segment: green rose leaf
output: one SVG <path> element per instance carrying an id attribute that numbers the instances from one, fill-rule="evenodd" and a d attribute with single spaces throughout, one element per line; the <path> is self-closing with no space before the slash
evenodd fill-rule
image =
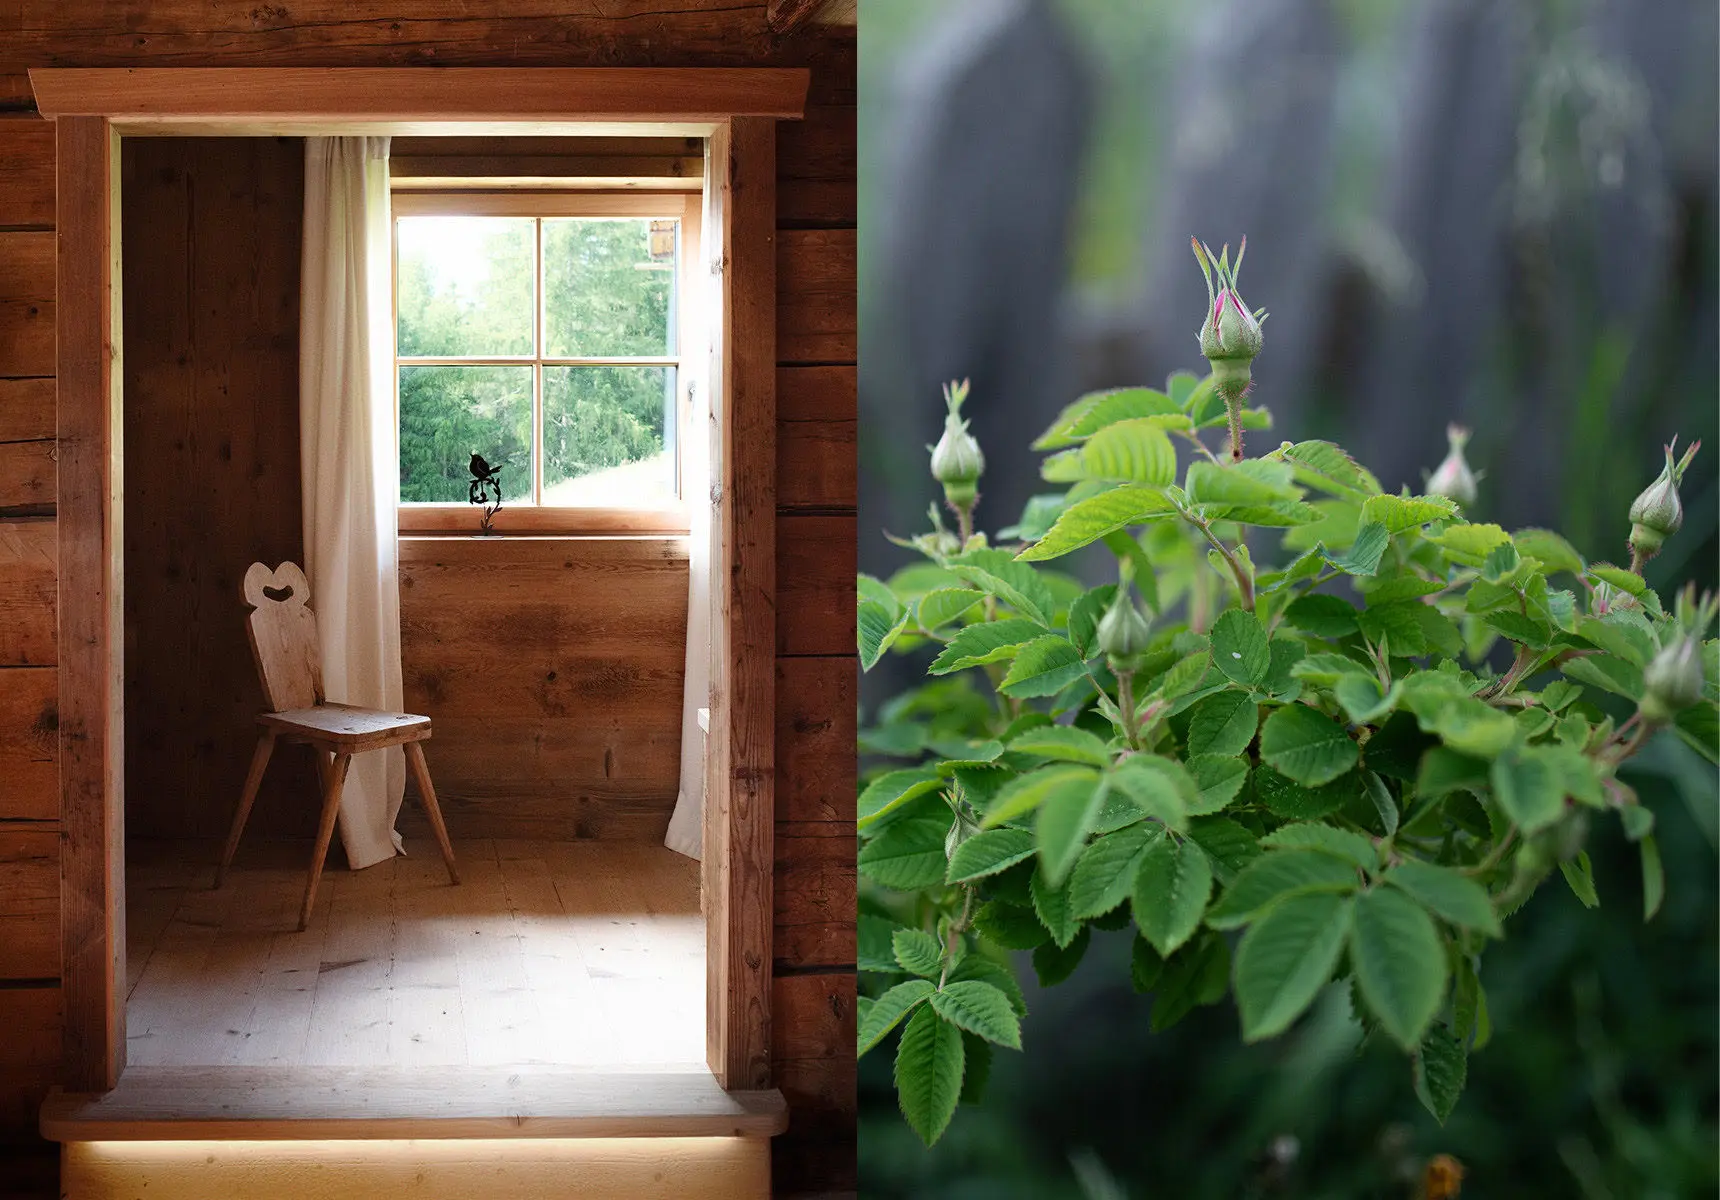
<path id="1" fill-rule="evenodd" d="M 1444 1125 L 1466 1084 L 1467 1066 L 1467 1048 L 1445 1025 L 1434 1025 L 1428 1031 L 1415 1055 L 1414 1068 L 1414 1087 L 1418 1099 L 1440 1124 Z"/>
<path id="2" fill-rule="evenodd" d="M 1150 822 L 1139 822 L 1096 839 L 1088 845 L 1074 867 L 1067 890 L 1070 913 L 1078 919 L 1089 919 L 1111 911 L 1130 896 L 1142 854 L 1165 836 L 1163 826 Z"/>
<path id="3" fill-rule="evenodd" d="M 1455 870 L 1414 859 L 1406 859 L 1384 875 L 1385 882 L 1398 887 L 1435 915 L 1460 927 L 1480 930 L 1494 937 L 1502 936 L 1502 929 L 1488 893 L 1480 884 Z"/>
<path id="4" fill-rule="evenodd" d="M 1288 897 L 1248 930 L 1239 944 L 1235 962 L 1234 981 L 1245 1041 L 1253 1042 L 1281 1033 L 1304 1012 L 1330 978 L 1351 927 L 1352 899 L 1327 892 Z"/>
<path id="5" fill-rule="evenodd" d="M 1210 755 L 1225 758 L 1233 758 L 1243 753 L 1254 738 L 1259 718 L 1258 706 L 1246 692 L 1227 690 L 1210 696 L 1196 704 L 1192 709 L 1186 749 L 1190 756 Z"/>
<path id="6" fill-rule="evenodd" d="M 1260 752 L 1262 759 L 1282 774 L 1306 786 L 1314 787 L 1330 782 L 1354 767 L 1360 757 L 1356 743 L 1330 718 L 1307 706 L 1294 704 L 1277 709 L 1266 719 L 1260 734 Z"/>
<path id="7" fill-rule="evenodd" d="M 1050 530 L 1039 541 L 1020 552 L 1017 556 L 1020 561 L 1045 561 L 1067 554 L 1128 526 L 1171 516 L 1175 510 L 1160 487 L 1125 486 L 1110 490 L 1071 505 L 1060 514 Z"/>
<path id="8" fill-rule="evenodd" d="M 1007 695 L 1020 698 L 1051 696 L 1087 672 L 1079 652 L 1063 634 L 1047 634 L 1021 646 L 998 690 Z"/>
<path id="9" fill-rule="evenodd" d="M 1161 955 L 1166 957 L 1186 942 L 1199 927 L 1212 887 L 1211 869 L 1204 851 L 1191 842 L 1167 837 L 1151 844 L 1140 858 L 1133 891 L 1133 915 L 1141 932 Z"/>
<path id="10" fill-rule="evenodd" d="M 1416 1049 L 1443 1000 L 1447 972 L 1445 950 L 1432 919 L 1417 903 L 1395 888 L 1375 888 L 1357 896 L 1350 945 L 1351 962 L 1362 997 L 1387 1034 L 1406 1050 Z"/>
<path id="11" fill-rule="evenodd" d="M 859 1022 L 858 1032 L 857 1057 L 862 1056 L 877 1045 L 885 1036 L 935 990 L 933 984 L 923 979 L 914 979 L 891 988 L 873 1002 Z"/>
<path id="12" fill-rule="evenodd" d="M 953 1114 L 961 1092 L 964 1064 L 963 1040 L 960 1029 L 927 1005 L 917 1008 L 903 1033 L 896 1056 L 894 1079 L 903 1116 L 927 1146 L 934 1144 L 943 1134 Z"/>
<path id="13" fill-rule="evenodd" d="M 1017 1050 L 1021 1048 L 1019 1019 L 1007 995 L 989 982 L 972 980 L 950 983 L 930 996 L 931 1007 L 948 1022 L 987 1041 Z"/>
<path id="14" fill-rule="evenodd" d="M 912 974 L 928 978 L 937 976 L 942 970 L 943 948 L 936 937 L 921 930 L 902 928 L 895 931 L 892 938 L 892 946 L 895 959 L 904 970 Z"/>
<path id="15" fill-rule="evenodd" d="M 1224 612 L 1213 625 L 1210 637 L 1212 661 L 1221 672 L 1237 683 L 1248 685 L 1261 683 L 1265 678 L 1271 663 L 1269 643 L 1265 630 L 1254 615 L 1239 609 L 1231 609 Z"/>
<path id="16" fill-rule="evenodd" d="M 1030 857 L 1035 849 L 1033 834 L 1026 830 L 1011 828 L 997 828 L 981 831 L 961 843 L 949 860 L 947 878 L 950 883 L 968 882 L 996 874 Z"/>
<path id="17" fill-rule="evenodd" d="M 1018 619 L 1006 619 L 1000 621 L 970 625 L 957 632 L 928 668 L 928 673 L 935 676 L 971 667 L 1005 661 L 1015 656 L 1021 646 L 1043 635 L 1046 631 L 1034 622 Z"/>
<path id="18" fill-rule="evenodd" d="M 1207 915 L 1207 924 L 1217 929 L 1231 929 L 1246 924 L 1288 897 L 1314 892 L 1351 892 L 1362 882 L 1355 865 L 1342 858 L 1317 850 L 1288 849 L 1269 852 L 1255 859 L 1239 873 Z"/>

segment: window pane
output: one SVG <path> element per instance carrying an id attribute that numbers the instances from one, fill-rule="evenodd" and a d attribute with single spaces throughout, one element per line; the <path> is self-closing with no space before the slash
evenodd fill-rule
<path id="1" fill-rule="evenodd" d="M 472 454 L 480 454 L 490 465 L 503 467 L 498 476 L 506 505 L 531 504 L 532 367 L 528 366 L 400 366 L 399 374 L 401 502 L 467 502 Z"/>
<path id="2" fill-rule="evenodd" d="M 543 385 L 544 452 L 542 501 L 546 506 L 667 506 L 675 501 L 674 442 L 675 370 L 668 367 L 545 367 Z"/>
<path id="3" fill-rule="evenodd" d="M 672 318 L 679 222 L 647 219 L 547 219 L 543 222 L 546 356 L 555 357 L 667 356 L 675 354 L 675 331 Z"/>
<path id="4" fill-rule="evenodd" d="M 535 227 L 531 218 L 460 217 L 403 217 L 398 220 L 398 352 L 400 356 L 492 356 L 533 354 Z"/>

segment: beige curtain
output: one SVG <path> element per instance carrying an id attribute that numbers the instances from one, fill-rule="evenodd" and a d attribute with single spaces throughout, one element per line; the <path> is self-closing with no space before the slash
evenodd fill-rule
<path id="1" fill-rule="evenodd" d="M 333 701 L 399 711 L 403 705 L 397 573 L 398 452 L 393 400 L 391 273 L 388 174 L 389 138 L 312 138 L 307 137 L 301 307 L 301 465 L 305 554 L 323 659 L 324 691 Z M 394 827 L 404 790 L 405 764 L 399 747 L 355 756 L 344 789 L 338 824 L 348 863 L 356 870 L 391 857 L 403 849 Z"/>

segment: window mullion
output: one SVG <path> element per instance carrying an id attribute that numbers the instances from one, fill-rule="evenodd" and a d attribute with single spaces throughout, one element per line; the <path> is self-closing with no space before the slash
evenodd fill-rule
<path id="1" fill-rule="evenodd" d="M 545 351 L 545 316 L 546 300 L 544 292 L 543 219 L 539 217 L 534 220 L 536 240 L 534 298 L 535 302 L 534 325 L 533 406 L 533 445 L 532 468 L 534 504 L 541 506 L 545 457 L 543 421 L 543 359 Z"/>

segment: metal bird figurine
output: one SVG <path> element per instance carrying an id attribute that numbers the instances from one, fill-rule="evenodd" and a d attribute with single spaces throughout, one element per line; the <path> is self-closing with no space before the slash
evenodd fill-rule
<path id="1" fill-rule="evenodd" d="M 469 463 L 469 470 L 472 478 L 469 484 L 468 497 L 469 503 L 485 505 L 485 509 L 481 523 L 481 532 L 487 535 L 493 532 L 492 525 L 493 516 L 502 506 L 502 497 L 499 476 L 504 464 L 491 465 L 481 454 L 473 451 Z"/>

